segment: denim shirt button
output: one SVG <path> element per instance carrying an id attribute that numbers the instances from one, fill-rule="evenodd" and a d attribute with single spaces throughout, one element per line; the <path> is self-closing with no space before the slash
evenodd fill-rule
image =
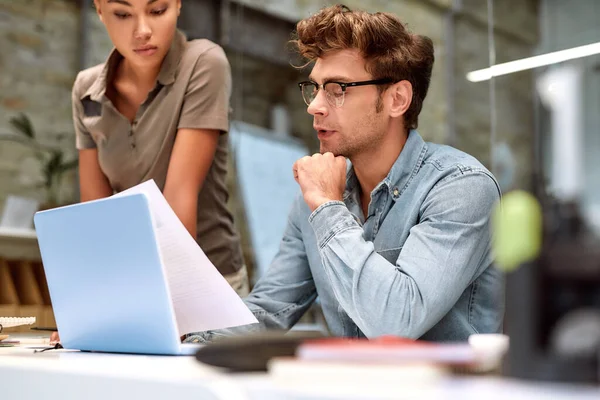
<path id="1" fill-rule="evenodd" d="M 398 198 L 399 196 L 399 189 L 396 187 L 394 187 L 393 192 L 393 196 L 394 198 Z"/>

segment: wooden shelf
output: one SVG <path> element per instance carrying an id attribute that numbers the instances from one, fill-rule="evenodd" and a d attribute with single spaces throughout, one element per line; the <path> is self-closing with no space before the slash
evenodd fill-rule
<path id="1" fill-rule="evenodd" d="M 26 230 L 9 230 L 5 228 L 0 228 L 0 317 L 36 317 L 36 326 L 55 326 L 54 316 L 51 305 L 50 298 L 36 237 L 34 231 Z M 18 332 L 29 331 L 30 325 L 16 328 L 6 328 L 6 332 Z"/>

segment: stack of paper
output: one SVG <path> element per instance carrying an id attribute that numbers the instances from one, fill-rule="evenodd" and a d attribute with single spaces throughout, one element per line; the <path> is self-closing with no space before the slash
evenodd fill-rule
<path id="1" fill-rule="evenodd" d="M 309 341 L 299 346 L 296 354 L 299 359 L 310 361 L 331 361 L 365 363 L 375 363 L 396 364 L 418 362 L 423 362 L 443 364 L 470 364 L 477 361 L 477 352 L 467 343 L 436 343 L 414 340 L 392 336 L 383 336 L 376 339 L 327 338 Z"/>
<path id="2" fill-rule="evenodd" d="M 320 394 L 352 398 L 435 398 L 442 397 L 434 390 L 452 371 L 445 361 L 456 360 L 461 363 L 471 359 L 468 346 L 454 345 L 450 348 L 440 345 L 393 337 L 371 339 L 330 338 L 307 340 L 296 349 L 296 358 L 273 358 L 268 365 L 269 376 L 278 384 L 294 390 L 304 390 L 305 382 L 310 382 L 311 389 L 318 390 Z"/>
<path id="3" fill-rule="evenodd" d="M 10 328 L 25 325 L 33 325 L 36 321 L 36 317 L 0 317 L 0 333 L 5 328 Z"/>

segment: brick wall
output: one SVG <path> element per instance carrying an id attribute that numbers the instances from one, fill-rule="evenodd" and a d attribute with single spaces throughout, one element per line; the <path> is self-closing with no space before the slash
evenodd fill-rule
<path id="1" fill-rule="evenodd" d="M 79 39 L 79 9 L 76 1 L 58 0 L 0 0 L 0 91 L 0 134 L 10 131 L 9 119 L 21 112 L 26 113 L 31 119 L 41 142 L 59 146 L 65 150 L 66 158 L 76 157 L 71 115 L 71 87 L 79 67 L 80 44 Z M 35 197 L 44 202 L 44 192 L 34 186 L 43 177 L 31 150 L 21 145 L 0 141 L 0 206 L 7 194 L 17 194 Z M 111 46 L 94 12 L 90 8 L 90 64 L 102 61 Z M 73 173 L 65 176 L 61 199 L 65 202 L 75 200 L 75 177 Z M 62 132 L 64 136 L 60 141 L 52 138 Z"/>

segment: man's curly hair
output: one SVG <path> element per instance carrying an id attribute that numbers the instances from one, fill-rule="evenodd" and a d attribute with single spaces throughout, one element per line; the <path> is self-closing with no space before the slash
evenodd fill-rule
<path id="1" fill-rule="evenodd" d="M 396 16 L 388 13 L 370 13 L 363 11 L 352 11 L 346 6 L 339 4 L 324 9 L 308 18 L 298 22 L 292 42 L 301 56 L 309 63 L 332 51 L 348 49 L 358 49 L 366 61 L 366 69 L 374 79 L 391 79 L 395 82 L 406 80 L 411 83 L 413 90 L 412 102 L 404 116 L 405 128 L 410 129 L 418 127 L 418 117 L 429 87 L 434 59 L 434 50 L 432 40 L 425 36 L 412 34 Z M 388 86 L 383 86 L 379 88 L 381 94 Z"/>

